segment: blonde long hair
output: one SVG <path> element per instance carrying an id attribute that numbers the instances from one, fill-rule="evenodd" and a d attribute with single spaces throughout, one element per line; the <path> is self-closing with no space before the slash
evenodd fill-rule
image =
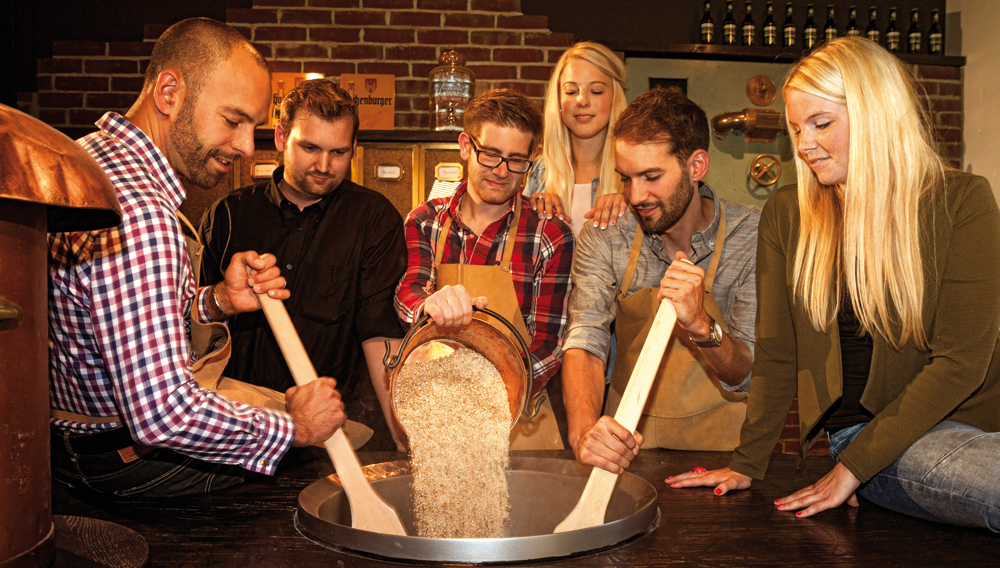
<path id="1" fill-rule="evenodd" d="M 835 320 L 845 284 L 861 327 L 869 334 L 877 333 L 898 349 L 911 340 L 919 349 L 926 349 L 929 341 L 923 323 L 924 279 L 921 246 L 920 205 L 927 198 L 939 197 L 944 185 L 944 164 L 936 151 L 916 80 L 909 68 L 887 51 L 865 38 L 840 38 L 829 42 L 793 66 L 782 90 L 795 89 L 847 107 L 849 119 L 849 163 L 845 190 L 820 184 L 808 164 L 795 154 L 801 223 L 793 273 L 793 292 L 808 314 L 815 329 L 825 331 Z"/>
<path id="2" fill-rule="evenodd" d="M 614 145 L 611 141 L 611 132 L 618 117 L 627 105 L 625 93 L 626 70 L 622 61 L 609 48 L 594 42 L 581 42 L 575 44 L 560 57 L 553 71 L 547 87 L 544 117 L 544 140 L 543 155 L 546 167 L 544 184 L 546 192 L 557 194 L 568 209 L 570 203 L 571 189 L 575 181 L 569 130 L 562 122 L 560 110 L 560 80 L 563 70 L 571 59 L 579 59 L 592 64 L 611 79 L 612 98 L 609 123 L 603 147 L 597 195 L 621 192 L 620 178 L 614 170 Z"/>

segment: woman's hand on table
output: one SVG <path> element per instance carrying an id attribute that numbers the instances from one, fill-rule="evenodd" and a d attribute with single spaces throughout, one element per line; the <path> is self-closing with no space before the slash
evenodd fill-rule
<path id="1" fill-rule="evenodd" d="M 732 490 L 748 489 L 753 479 L 728 468 L 707 471 L 703 468 L 696 468 L 692 471 L 668 477 L 664 481 L 672 488 L 680 488 L 710 486 L 715 486 L 714 495 L 723 495 Z"/>
<path id="2" fill-rule="evenodd" d="M 606 194 L 598 196 L 594 208 L 584 214 L 584 219 L 592 219 L 594 228 L 599 226 L 602 230 L 610 226 L 614 226 L 618 218 L 624 215 L 627 209 L 628 205 L 624 195 L 620 193 Z"/>
<path id="3" fill-rule="evenodd" d="M 527 196 L 533 210 L 537 211 L 539 218 L 552 219 L 554 215 L 568 224 L 573 221 L 565 213 L 562 202 L 558 195 L 550 193 L 541 192 Z"/>
<path id="4" fill-rule="evenodd" d="M 839 506 L 846 501 L 850 507 L 858 507 L 856 492 L 861 482 L 839 461 L 832 470 L 815 483 L 786 497 L 775 501 L 775 505 L 779 510 L 786 511 L 801 509 L 795 516 L 805 518 L 825 510 Z"/>

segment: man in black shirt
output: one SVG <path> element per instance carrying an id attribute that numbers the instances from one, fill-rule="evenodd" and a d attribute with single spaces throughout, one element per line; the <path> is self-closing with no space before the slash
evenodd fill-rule
<path id="1" fill-rule="evenodd" d="M 405 439 L 392 416 L 382 359 L 386 337 L 396 350 L 404 333 L 393 309 L 393 292 L 407 265 L 402 217 L 384 196 L 347 180 L 359 125 L 357 109 L 348 93 L 324 78 L 304 82 L 288 93 L 282 102 L 280 123 L 275 130 L 275 146 L 283 155 L 283 166 L 276 169 L 270 181 L 236 190 L 208 208 L 199 230 L 206 247 L 202 267 L 202 284 L 220 282 L 233 252 L 247 250 L 275 254 L 292 296 L 284 303 L 318 374 L 336 378 L 350 417 L 378 430 L 383 429 L 374 419 L 380 406 L 397 449 L 405 449 Z M 295 385 L 263 313 L 255 312 L 232 317 L 228 322 L 234 347 L 224 375 L 282 392 Z M 365 376 L 370 376 L 379 404 L 375 404 Z"/>

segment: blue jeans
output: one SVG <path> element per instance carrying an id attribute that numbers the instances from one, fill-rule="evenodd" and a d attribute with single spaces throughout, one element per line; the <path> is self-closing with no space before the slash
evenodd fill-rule
<path id="1" fill-rule="evenodd" d="M 1000 533 L 1000 433 L 990 433 L 958 422 L 944 421 L 930 430 L 915 442 L 891 464 L 858 489 L 857 494 L 874 503 L 891 510 L 919 518 L 961 526 L 984 527 Z M 862 423 L 830 435 L 831 453 L 835 460 L 868 423 Z"/>
<path id="2" fill-rule="evenodd" d="M 95 454 L 81 454 L 73 451 L 69 433 L 57 435 L 54 430 L 51 439 L 51 459 L 53 479 L 71 487 L 126 498 L 165 498 L 206 493 L 240 484 L 258 475 L 238 466 L 206 462 L 167 449 L 157 448 L 127 463 L 117 451 Z"/>

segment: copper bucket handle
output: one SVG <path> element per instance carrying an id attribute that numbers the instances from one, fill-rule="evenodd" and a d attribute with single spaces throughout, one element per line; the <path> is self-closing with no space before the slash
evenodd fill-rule
<path id="1" fill-rule="evenodd" d="M 402 355 L 413 335 L 429 321 L 430 317 L 424 312 L 416 323 L 412 326 L 403 339 L 396 354 L 392 355 L 390 341 L 385 339 L 385 353 L 383 362 L 387 376 L 402 363 Z M 487 308 L 477 308 L 473 305 L 473 311 L 479 311 L 494 318 L 504 324 L 516 340 L 523 354 L 522 358 L 527 376 L 527 389 L 529 394 L 533 386 L 533 369 L 531 364 L 528 346 L 514 326 L 506 319 L 499 314 Z M 543 397 L 526 396 L 522 412 L 527 418 L 532 418 L 538 413 Z"/>

